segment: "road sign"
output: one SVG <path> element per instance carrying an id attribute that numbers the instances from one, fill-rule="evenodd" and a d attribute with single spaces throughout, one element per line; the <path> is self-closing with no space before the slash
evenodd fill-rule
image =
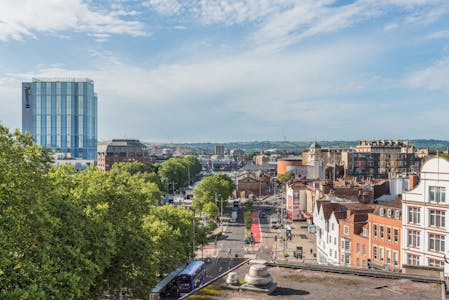
<path id="1" fill-rule="evenodd" d="M 316 225 L 308 225 L 308 233 L 311 234 L 315 234 L 316 232 Z"/>

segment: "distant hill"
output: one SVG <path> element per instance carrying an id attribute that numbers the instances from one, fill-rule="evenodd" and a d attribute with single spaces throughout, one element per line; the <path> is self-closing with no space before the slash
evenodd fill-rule
<path id="1" fill-rule="evenodd" d="M 173 143 L 174 148 L 179 147 L 183 149 L 190 149 L 194 152 L 199 153 L 213 153 L 215 149 L 215 145 L 219 144 L 224 145 L 225 149 L 240 149 L 246 152 L 257 152 L 261 150 L 275 149 L 296 152 L 300 152 L 309 147 L 313 141 L 254 141 L 252 142 L 239 142 L 217 143 Z M 413 140 L 409 140 L 409 144 L 414 146 L 417 148 L 426 148 L 446 150 L 449 146 L 449 141 L 444 140 L 426 139 L 415 139 Z M 317 141 L 323 147 L 354 147 L 360 142 L 358 141 Z M 160 144 L 158 145 L 169 147 L 169 144 Z"/>

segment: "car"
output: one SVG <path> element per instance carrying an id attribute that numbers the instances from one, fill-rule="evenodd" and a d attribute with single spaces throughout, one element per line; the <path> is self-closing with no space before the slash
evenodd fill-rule
<path id="1" fill-rule="evenodd" d="M 265 218 L 266 217 L 266 213 L 265 212 L 261 212 L 260 215 L 261 218 Z"/>
<path id="2" fill-rule="evenodd" d="M 251 244 L 252 238 L 251 237 L 247 237 L 246 239 L 245 237 L 244 243 L 247 244 Z"/>

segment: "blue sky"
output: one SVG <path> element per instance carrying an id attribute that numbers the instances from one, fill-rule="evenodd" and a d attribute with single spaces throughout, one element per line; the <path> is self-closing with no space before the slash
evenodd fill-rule
<path id="1" fill-rule="evenodd" d="M 41 76 L 67 76 L 88 77 L 94 80 L 99 100 L 99 139 L 136 138 L 146 141 L 169 142 L 283 140 L 284 136 L 289 140 L 343 140 L 397 138 L 449 138 L 449 68 L 449 0 L 370 0 L 348 1 L 316 0 L 113 0 L 109 1 L 79 0 L 0 0 L 0 122 L 11 128 L 21 128 L 21 96 L 20 83 Z"/>

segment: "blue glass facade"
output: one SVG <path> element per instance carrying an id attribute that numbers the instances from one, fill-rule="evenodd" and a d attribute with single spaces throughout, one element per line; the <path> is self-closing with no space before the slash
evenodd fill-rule
<path id="1" fill-rule="evenodd" d="M 97 97 L 94 91 L 94 85 L 92 80 L 86 79 L 73 79 L 64 81 L 48 79 L 42 80 L 34 78 L 32 82 L 26 82 L 22 83 L 22 132 L 31 132 L 36 143 L 45 147 L 62 153 L 69 154 L 73 157 L 96 160 L 97 150 Z"/>

